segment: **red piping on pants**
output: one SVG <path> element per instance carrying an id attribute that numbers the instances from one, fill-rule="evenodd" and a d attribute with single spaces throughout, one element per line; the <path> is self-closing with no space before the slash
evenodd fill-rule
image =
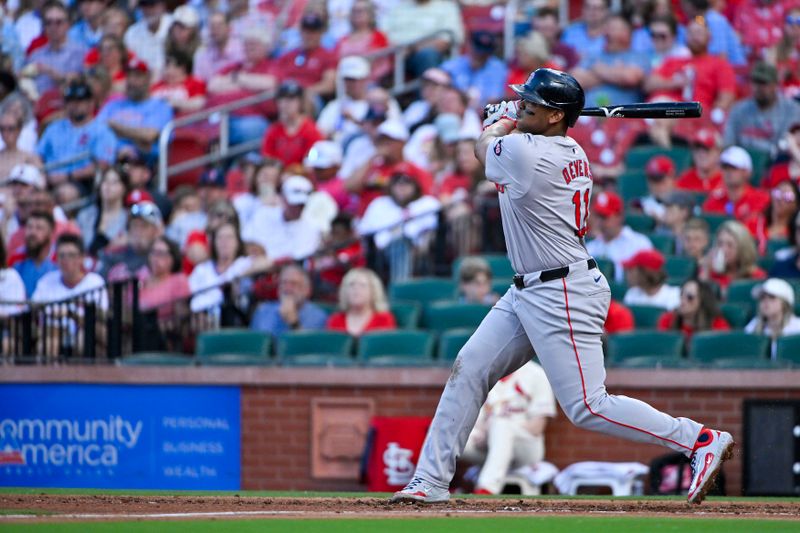
<path id="1" fill-rule="evenodd" d="M 571 343 L 572 343 L 580 375 L 582 388 L 583 402 L 587 410 L 593 415 L 601 418 L 611 423 L 637 431 L 642 432 L 658 439 L 664 440 L 688 450 L 692 449 L 670 439 L 656 435 L 646 430 L 615 421 L 593 411 L 587 400 L 584 378 L 578 351 L 574 338 L 573 330 L 570 317 L 569 309 L 568 296 L 566 284 L 566 278 L 562 278 L 565 301 L 567 319 L 569 327 Z"/>

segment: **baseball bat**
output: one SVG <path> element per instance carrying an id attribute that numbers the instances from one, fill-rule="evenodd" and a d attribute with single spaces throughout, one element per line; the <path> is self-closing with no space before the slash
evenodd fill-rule
<path id="1" fill-rule="evenodd" d="M 584 116 L 593 116 L 611 118 L 697 118 L 702 115 L 702 105 L 698 102 L 659 102 L 655 103 L 645 103 L 623 104 L 615 106 L 611 106 L 584 108 L 580 114 Z"/>

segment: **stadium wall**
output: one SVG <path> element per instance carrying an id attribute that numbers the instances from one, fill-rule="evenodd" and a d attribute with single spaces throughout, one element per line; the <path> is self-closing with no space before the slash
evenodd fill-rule
<path id="1" fill-rule="evenodd" d="M 449 374 L 448 369 L 326 369 L 199 367 L 124 367 L 69 366 L 65 367 L 5 367 L 0 374 L 0 383 L 65 383 L 227 385 L 241 385 L 241 420 L 242 488 L 265 490 L 289 489 L 306 490 L 364 490 L 357 478 L 353 443 L 362 437 L 369 416 L 432 416 L 442 387 Z M 607 384 L 610 392 L 639 398 L 676 416 L 685 416 L 731 431 L 739 442 L 743 441 L 742 401 L 749 399 L 800 399 L 800 371 L 761 371 L 609 370 Z M 582 460 L 649 462 L 668 450 L 652 445 L 632 443 L 576 429 L 560 412 L 546 432 L 547 459 L 560 467 Z M 728 494 L 740 494 L 742 487 L 742 451 L 741 447 L 726 468 Z M 325 434 L 325 426 L 345 428 L 333 436 Z M 342 468 L 341 458 L 350 464 Z"/>

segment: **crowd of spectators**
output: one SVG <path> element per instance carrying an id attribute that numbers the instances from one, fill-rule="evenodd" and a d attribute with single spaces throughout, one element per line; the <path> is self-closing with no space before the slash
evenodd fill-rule
<path id="1" fill-rule="evenodd" d="M 728 327 L 718 310 L 729 286 L 738 280 L 771 280 L 756 294 L 758 309 L 748 330 L 772 334 L 797 322 L 764 301 L 773 297 L 793 307 L 781 279 L 800 279 L 798 252 L 800 155 L 800 10 L 787 0 L 739 1 L 724 7 L 706 0 L 626 2 L 614 13 L 608 0 L 586 0 L 567 26 L 561 28 L 557 2 L 523 2 L 514 17 L 512 58 L 504 58 L 504 20 L 478 0 L 199 1 L 139 0 L 122 4 L 100 0 L 19 0 L 0 3 L 0 234 L 4 259 L 2 278 L 5 300 L 55 298 L 84 285 L 133 279 L 142 283 L 141 307 L 173 315 L 180 299 L 191 311 L 207 311 L 223 302 L 222 283 L 281 270 L 271 288 L 252 280 L 239 288 L 254 298 L 251 325 L 277 334 L 295 328 L 329 327 L 358 335 L 371 329 L 395 327 L 383 286 L 413 277 L 439 226 L 446 224 L 450 258 L 491 250 L 478 226 L 496 229 L 497 219 L 475 209 L 479 198 L 491 201 L 498 193 L 486 180 L 473 153 L 483 105 L 510 97 L 508 83 L 520 83 L 537 67 L 567 68 L 584 85 L 588 106 L 647 101 L 697 100 L 705 114 L 697 120 L 605 120 L 583 116 L 571 132 L 590 157 L 595 187 L 587 250 L 613 265 L 615 285 L 628 288 L 611 306 L 609 333 L 632 327 L 624 306 L 663 306 L 659 327 L 686 332 Z M 204 169 L 198 180 L 160 190 L 156 171 L 161 131 L 175 118 L 268 92 L 275 97 L 234 110 L 227 121 L 215 114 L 187 128 L 211 150 L 225 126 L 232 145 L 248 142 L 260 148 Z M 459 280 L 465 298 L 488 304 L 496 300 L 488 268 L 468 262 Z M 664 265 L 674 256 L 696 261 L 696 278 L 671 280 Z M 392 93 L 395 67 L 419 85 L 412 92 Z M 638 168 L 630 164 L 628 152 L 648 147 L 661 149 Z M 387 270 L 366 271 L 365 237 Z M 637 180 L 647 192 L 633 198 L 626 194 L 622 178 Z M 313 301 L 338 301 L 339 312 L 329 317 Z M 645 231 L 628 224 L 632 216 L 647 217 L 653 225 Z M 389 48 L 408 44 L 402 66 Z M 709 227 L 713 215 L 728 219 Z M 67 289 L 52 291 L 56 279 Z M 20 307 L 2 306 L 7 315 Z"/>

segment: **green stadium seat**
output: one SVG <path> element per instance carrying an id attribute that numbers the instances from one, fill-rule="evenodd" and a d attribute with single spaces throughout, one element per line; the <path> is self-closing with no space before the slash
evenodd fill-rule
<path id="1" fill-rule="evenodd" d="M 759 186 L 771 160 L 770 154 L 762 151 L 751 148 L 745 148 L 750 155 L 752 160 L 753 169 L 750 182 L 754 186 Z"/>
<path id="2" fill-rule="evenodd" d="M 685 281 L 695 276 L 697 268 L 697 263 L 693 258 L 673 255 L 667 255 L 665 263 L 665 270 L 672 284 L 681 284 Z M 680 280 L 679 283 L 673 283 L 674 280 Z"/>
<path id="3" fill-rule="evenodd" d="M 214 366 L 268 366 L 273 364 L 273 359 L 267 355 L 255 354 L 233 353 L 224 353 L 220 354 L 213 354 L 198 356 L 198 362 L 203 365 Z"/>
<path id="4" fill-rule="evenodd" d="M 648 194 L 648 189 L 645 176 L 642 168 L 624 172 L 617 177 L 617 189 L 621 198 L 625 205 L 629 205 L 631 202 Z"/>
<path id="5" fill-rule="evenodd" d="M 748 310 L 748 314 L 752 315 L 755 311 L 756 303 L 752 296 L 752 292 L 755 286 L 763 283 L 763 280 L 735 280 L 728 286 L 726 300 L 729 303 L 734 303 L 746 306 Z"/>
<path id="6" fill-rule="evenodd" d="M 787 239 L 771 239 L 767 241 L 766 252 L 766 256 L 771 258 L 774 257 L 776 252 L 791 245 Z"/>
<path id="7" fill-rule="evenodd" d="M 392 301 L 397 300 L 414 301 L 425 303 L 437 300 L 443 300 L 455 298 L 456 292 L 456 285 L 451 279 L 437 278 L 419 278 L 401 282 L 396 282 L 390 285 L 389 294 Z"/>
<path id="8" fill-rule="evenodd" d="M 645 305 L 631 305 L 629 308 L 633 314 L 634 318 L 634 322 L 637 329 L 646 328 L 644 329 L 655 328 L 660 317 L 667 310 L 662 307 Z"/>
<path id="9" fill-rule="evenodd" d="M 655 228 L 655 220 L 651 217 L 642 213 L 626 213 L 625 218 L 625 224 L 635 231 L 642 233 L 649 233 Z"/>
<path id="10" fill-rule="evenodd" d="M 329 315 L 337 311 L 338 309 L 338 305 L 337 303 L 321 301 L 313 301 L 312 303 L 324 311 Z"/>
<path id="11" fill-rule="evenodd" d="M 414 329 L 418 328 L 422 312 L 422 306 L 419 302 L 411 301 L 392 301 L 390 305 L 390 311 L 394 316 L 398 329 Z"/>
<path id="12" fill-rule="evenodd" d="M 644 169 L 648 161 L 653 157 L 657 155 L 665 155 L 671 159 L 675 164 L 678 175 L 690 166 L 691 162 L 691 153 L 688 147 L 675 147 L 668 149 L 656 146 L 638 146 L 629 149 L 625 156 L 625 163 L 626 171 L 639 170 Z"/>
<path id="13" fill-rule="evenodd" d="M 626 282 L 617 282 L 612 279 L 614 278 L 607 278 L 610 287 L 612 299 L 617 301 L 622 302 L 626 293 L 628 288 Z"/>
<path id="14" fill-rule="evenodd" d="M 674 253 L 675 249 L 675 238 L 670 235 L 652 233 L 647 234 L 654 248 L 666 256 Z"/>
<path id="15" fill-rule="evenodd" d="M 700 363 L 709 364 L 716 360 L 729 360 L 735 358 L 749 360 L 765 359 L 770 342 L 768 338 L 764 336 L 748 334 L 741 331 L 719 332 L 707 331 L 694 334 L 689 344 L 689 358 Z"/>
<path id="16" fill-rule="evenodd" d="M 621 360 L 613 365 L 618 368 L 636 368 L 640 369 L 645 368 L 658 369 L 658 368 L 681 369 L 693 368 L 695 365 L 689 360 L 682 358 L 678 358 L 658 356 L 638 356 Z"/>
<path id="17" fill-rule="evenodd" d="M 760 268 L 766 272 L 770 271 L 775 262 L 774 258 L 770 256 L 767 256 L 758 258 L 757 263 Z"/>
<path id="18" fill-rule="evenodd" d="M 244 329 L 221 329 L 223 330 L 207 331 L 200 334 L 197 339 L 196 354 L 201 357 L 219 354 L 248 354 L 269 356 L 272 344 L 272 339 L 269 333 Z"/>
<path id="19" fill-rule="evenodd" d="M 168 352 L 140 352 L 124 356 L 118 359 L 118 364 L 125 366 L 146 366 L 150 365 L 157 366 L 187 366 L 194 365 L 195 361 L 193 356 L 180 353 Z"/>
<path id="20" fill-rule="evenodd" d="M 329 367 L 351 367 L 358 366 L 358 361 L 353 357 L 349 355 L 325 354 L 294 354 L 282 357 L 280 361 L 281 365 L 287 367 L 318 367 L 322 366 Z"/>
<path id="21" fill-rule="evenodd" d="M 276 348 L 276 356 L 282 360 L 286 357 L 301 355 L 317 355 L 352 356 L 354 342 L 353 338 L 346 333 L 337 331 L 292 331 L 284 334 L 278 338 Z"/>
<path id="22" fill-rule="evenodd" d="M 426 305 L 423 314 L 422 324 L 425 329 L 436 331 L 441 331 L 454 328 L 476 328 L 490 310 L 491 306 L 480 304 L 468 303 L 464 303 L 456 301 L 441 301 L 437 302 L 432 302 Z"/>
<path id="23" fill-rule="evenodd" d="M 768 359 L 734 358 L 720 358 L 711 361 L 711 367 L 721 369 L 732 369 L 745 370 L 749 369 L 766 370 L 770 370 L 785 369 L 785 365 L 779 362 Z"/>
<path id="24" fill-rule="evenodd" d="M 421 331 L 400 330 L 396 331 L 373 332 L 365 333 L 358 342 L 357 355 L 358 360 L 372 366 L 390 366 L 423 365 L 432 363 L 434 344 L 434 337 L 432 333 Z"/>
<path id="25" fill-rule="evenodd" d="M 690 191 L 686 191 L 693 195 L 694 198 L 694 202 L 695 206 L 702 206 L 708 196 L 708 193 L 704 192 Z"/>
<path id="26" fill-rule="evenodd" d="M 791 336 L 781 337 L 777 339 L 776 354 L 776 359 L 780 362 L 796 367 L 800 366 L 800 335 L 793 335 Z"/>
<path id="27" fill-rule="evenodd" d="M 452 363 L 457 356 L 461 348 L 465 345 L 467 341 L 474 332 L 473 328 L 456 328 L 443 331 L 440 336 L 437 354 L 437 359 L 442 363 Z"/>
<path id="28" fill-rule="evenodd" d="M 715 234 L 720 225 L 726 221 L 732 218 L 728 216 L 723 214 L 710 213 L 706 212 L 703 212 L 698 216 L 707 222 L 709 226 L 709 230 L 711 237 L 712 242 Z"/>
<path id="29" fill-rule="evenodd" d="M 515 273 L 513 268 L 506 254 L 485 254 L 477 256 L 487 261 L 491 270 L 493 278 L 506 278 L 510 279 Z M 453 280 L 457 285 L 459 281 L 458 272 L 461 264 L 466 257 L 459 257 L 452 263 L 452 272 Z"/>
<path id="30" fill-rule="evenodd" d="M 609 282 L 610 283 L 614 280 L 615 268 L 613 261 L 603 258 L 595 258 L 597 264 L 597 268 L 601 271 Z"/>
<path id="31" fill-rule="evenodd" d="M 681 360 L 685 338 L 681 332 L 673 331 L 633 331 L 608 336 L 607 341 L 606 358 L 613 364 L 619 364 L 626 360 L 638 358 L 637 362 L 647 366 L 658 366 L 658 363 L 665 363 L 670 360 Z"/>
<path id="32" fill-rule="evenodd" d="M 750 306 L 739 303 L 734 303 L 728 302 L 720 305 L 720 310 L 724 318 L 733 329 L 742 329 L 748 322 L 750 318 Z"/>
<path id="33" fill-rule="evenodd" d="M 511 286 L 512 282 L 512 278 L 506 278 L 492 281 L 492 292 L 499 295 L 501 297 L 508 291 Z"/>

